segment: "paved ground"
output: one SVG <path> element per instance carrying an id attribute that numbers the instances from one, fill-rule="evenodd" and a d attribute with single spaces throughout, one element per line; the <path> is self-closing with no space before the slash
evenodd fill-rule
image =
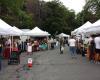
<path id="1" fill-rule="evenodd" d="M 93 64 L 89 62 L 88 62 L 86 58 L 83 58 L 79 55 L 77 55 L 77 59 L 72 59 L 68 50 L 68 47 L 66 47 L 64 53 L 65 54 L 59 54 L 59 49 L 45 51 L 39 52 L 34 52 L 33 55 L 28 55 L 27 57 L 26 53 L 22 53 L 21 58 L 21 64 L 19 65 L 9 65 L 8 67 L 6 60 L 5 63 L 3 62 L 5 64 L 2 71 L 0 73 L 0 80 L 100 80 L 100 65 L 98 64 Z M 32 58 L 33 58 L 34 63 L 32 69 L 29 70 L 26 66 L 27 62 L 27 59 L 31 57 Z"/>

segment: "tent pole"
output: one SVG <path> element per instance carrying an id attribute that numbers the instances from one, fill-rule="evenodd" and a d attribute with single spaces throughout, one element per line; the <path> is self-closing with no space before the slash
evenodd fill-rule
<path id="1" fill-rule="evenodd" d="M 10 56 L 11 54 L 11 47 L 12 45 L 10 41 L 10 43 Z M 12 42 L 12 36 L 10 34 L 10 39 Z"/>
<path id="2" fill-rule="evenodd" d="M 12 38 L 12 51 L 13 49 L 13 43 L 14 45 L 13 40 L 13 35 Z"/>
<path id="3" fill-rule="evenodd" d="M 24 42 L 21 40 L 22 36 L 21 34 L 20 38 L 21 42 L 21 49 L 23 52 L 24 48 Z"/>

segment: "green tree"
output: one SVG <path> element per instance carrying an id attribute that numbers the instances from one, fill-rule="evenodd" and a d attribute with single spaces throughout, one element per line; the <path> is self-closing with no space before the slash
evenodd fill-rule
<path id="1" fill-rule="evenodd" d="M 87 0 L 86 3 L 86 4 L 81 12 L 77 14 L 76 18 L 78 26 L 78 27 L 85 23 L 85 22 L 89 21 L 93 23 L 94 22 L 100 18 L 99 14 L 100 16 L 100 1 L 98 0 Z"/>
<path id="2" fill-rule="evenodd" d="M 29 26 L 33 26 L 34 22 L 32 20 L 32 16 L 31 15 L 27 13 L 27 10 L 26 12 L 24 8 L 25 4 L 25 1 L 27 0 L 0 0 L 0 10 L 1 8 L 0 12 L 1 18 L 11 25 L 14 26 L 16 26 L 20 28 L 26 28 L 24 27 L 29 28 L 31 27 Z"/>
<path id="3" fill-rule="evenodd" d="M 100 16 L 100 0 L 87 0 L 87 2 L 84 8 L 84 9 L 89 11 L 96 15 L 96 16 L 99 20 Z"/>
<path id="4" fill-rule="evenodd" d="M 43 4 L 45 5 L 42 5 L 42 9 L 43 13 L 41 13 L 45 15 L 43 16 L 42 17 L 42 25 L 43 27 L 42 28 L 47 31 L 54 35 L 56 32 L 61 33 L 61 32 L 70 33 L 71 29 L 76 25 L 73 24 L 75 20 L 75 13 L 73 11 L 69 11 L 60 1 L 56 0 L 49 2 Z"/>
<path id="5" fill-rule="evenodd" d="M 14 26 L 16 26 L 20 28 L 33 28 L 34 26 L 38 26 L 42 29 L 49 32 L 54 35 L 58 32 L 59 33 L 64 32 L 68 34 L 71 31 L 77 27 L 77 25 L 80 25 L 77 22 L 76 15 L 75 17 L 75 12 L 72 10 L 68 10 L 60 1 L 56 0 L 50 2 L 46 2 L 37 0 L 0 0 L 0 18 L 1 18 L 11 25 Z"/>
<path id="6" fill-rule="evenodd" d="M 77 14 L 76 18 L 78 26 L 78 27 L 82 25 L 83 24 L 88 21 L 92 22 L 92 23 L 96 21 L 96 16 L 91 12 L 85 10 L 81 11 L 81 12 Z"/>

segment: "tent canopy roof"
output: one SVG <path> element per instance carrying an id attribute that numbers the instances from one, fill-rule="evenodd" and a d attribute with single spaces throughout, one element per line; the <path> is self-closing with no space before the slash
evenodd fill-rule
<path id="1" fill-rule="evenodd" d="M 13 27 L 17 32 L 22 33 L 23 31 L 18 28 L 14 26 Z"/>
<path id="2" fill-rule="evenodd" d="M 57 37 L 68 37 L 70 36 L 64 33 L 60 33 L 62 34 L 57 35 Z"/>
<path id="3" fill-rule="evenodd" d="M 94 23 L 93 22 L 92 26 L 96 26 L 100 25 L 100 19 L 98 20 Z"/>
<path id="4" fill-rule="evenodd" d="M 98 20 L 94 23 L 93 23 L 91 28 L 87 28 L 87 30 L 85 30 L 85 33 L 95 33 L 93 32 L 98 33 L 99 32 L 100 34 L 100 19 Z"/>
<path id="5" fill-rule="evenodd" d="M 1 19 L 0 20 L 0 31 L 1 33 L 0 34 L 3 35 L 17 35 L 20 34 L 16 32 L 14 28 Z"/>
<path id="6" fill-rule="evenodd" d="M 81 30 L 86 28 L 91 27 L 92 23 L 91 24 L 88 20 L 87 22 L 77 29 L 81 29 Z"/>
<path id="7" fill-rule="evenodd" d="M 35 28 L 27 32 L 27 35 L 36 36 L 48 36 L 51 35 L 47 32 L 42 30 L 37 27 L 35 27 Z"/>

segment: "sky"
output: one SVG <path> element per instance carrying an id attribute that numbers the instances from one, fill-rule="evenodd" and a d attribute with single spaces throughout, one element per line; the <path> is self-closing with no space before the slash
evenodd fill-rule
<path id="1" fill-rule="evenodd" d="M 85 4 L 85 0 L 61 0 L 59 1 L 63 2 L 64 5 L 70 10 L 71 9 L 75 10 L 75 12 L 76 14 L 82 11 L 83 8 Z M 53 1 L 51 0 L 43 0 L 46 1 Z"/>

